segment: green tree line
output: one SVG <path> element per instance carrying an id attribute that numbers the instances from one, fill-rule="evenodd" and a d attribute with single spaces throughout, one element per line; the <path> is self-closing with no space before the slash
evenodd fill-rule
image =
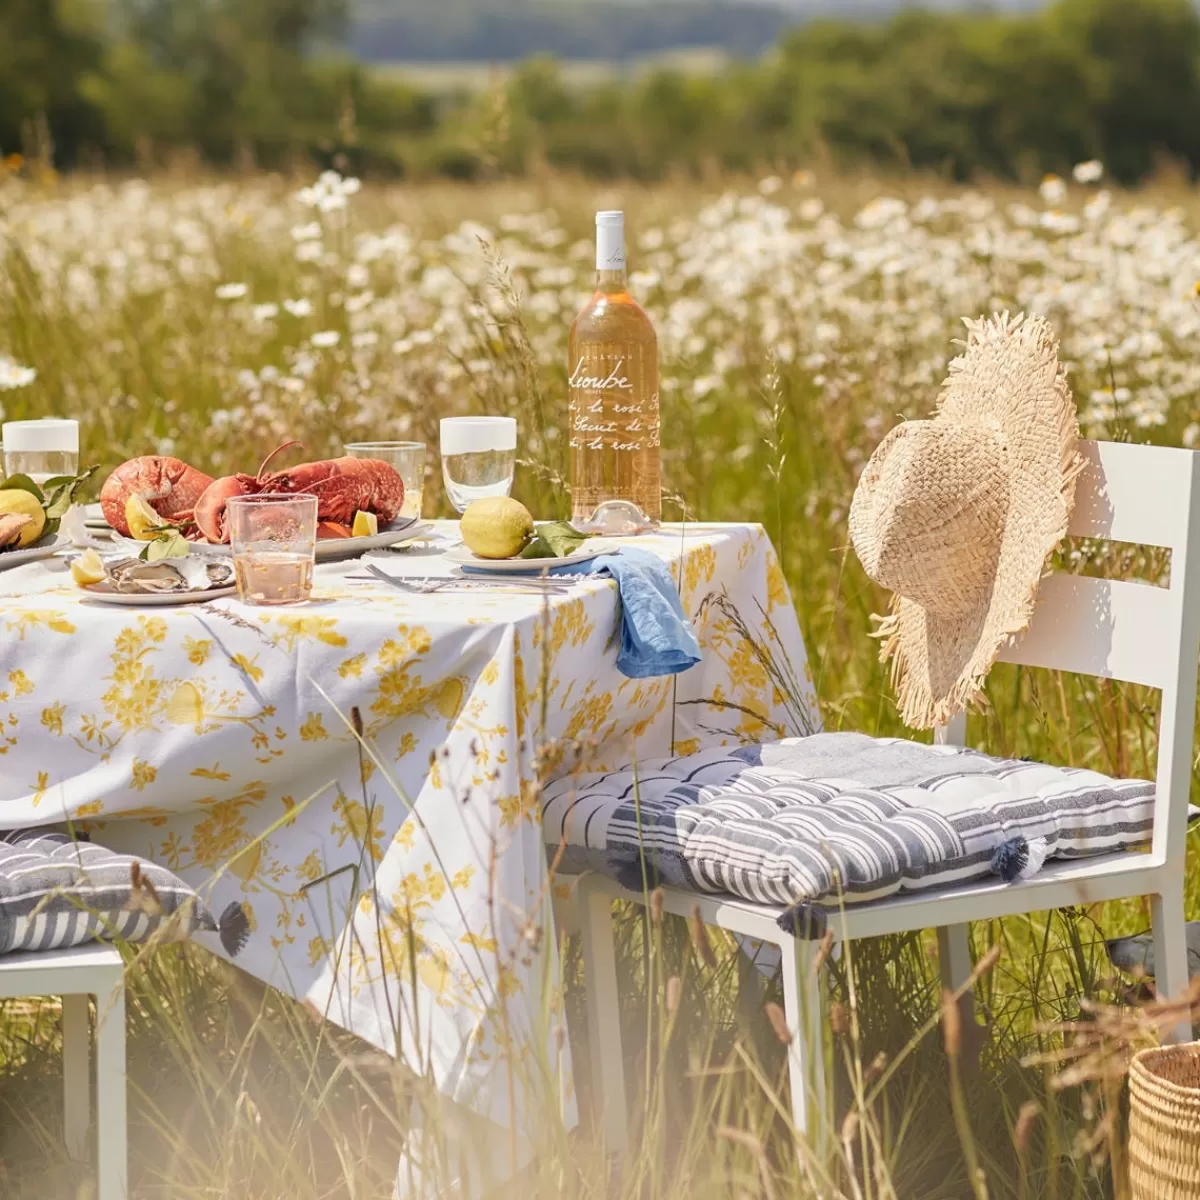
<path id="1" fill-rule="evenodd" d="M 274 167 L 299 159 L 336 162 L 372 174 L 519 175 L 539 164 L 608 176 L 801 164 L 818 154 L 840 161 L 938 170 L 956 175 L 1028 176 L 1098 156 L 1118 179 L 1134 182 L 1166 158 L 1200 169 L 1200 15 L 1191 0 L 1060 0 L 1037 12 L 1016 14 L 903 12 L 879 22 L 813 21 L 785 33 L 769 54 L 704 75 L 663 69 L 576 86 L 551 58 L 529 60 L 488 91 L 436 95 L 366 67 L 339 51 L 347 17 L 344 0 L 6 0 L 0 8 L 0 154 L 53 145 L 56 165 L 123 164 L 197 152 L 214 165 L 251 162 Z"/>

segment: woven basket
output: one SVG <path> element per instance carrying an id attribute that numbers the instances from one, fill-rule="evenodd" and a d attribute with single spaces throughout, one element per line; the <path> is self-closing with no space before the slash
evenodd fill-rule
<path id="1" fill-rule="evenodd" d="M 1145 1050 L 1136 1055 L 1130 1068 L 1130 1130 L 1129 1151 L 1130 1181 L 1133 1200 L 1194 1200 L 1200 1196 L 1200 1043 L 1196 1043 Z"/>

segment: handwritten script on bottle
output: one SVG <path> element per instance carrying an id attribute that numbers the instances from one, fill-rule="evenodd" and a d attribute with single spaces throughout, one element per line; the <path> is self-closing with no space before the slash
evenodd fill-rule
<path id="1" fill-rule="evenodd" d="M 572 392 L 571 444 L 575 446 L 585 445 L 590 449 L 609 449 L 621 451 L 639 451 L 645 443 L 640 439 L 630 441 L 621 440 L 621 435 L 651 433 L 650 445 L 658 445 L 658 440 L 653 429 L 648 430 L 644 419 L 645 403 L 619 403 L 616 396 L 609 397 L 604 393 L 621 392 L 634 393 L 634 382 L 624 373 L 625 359 L 619 359 L 606 374 L 588 374 L 584 358 L 580 357 L 568 381 Z M 578 392 L 593 393 L 592 398 L 577 397 Z M 652 399 L 657 401 L 657 392 Z"/>

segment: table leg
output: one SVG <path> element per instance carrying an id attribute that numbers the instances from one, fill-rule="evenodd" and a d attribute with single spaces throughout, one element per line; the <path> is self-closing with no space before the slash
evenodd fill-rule
<path id="1" fill-rule="evenodd" d="M 127 1157 L 125 996 L 123 981 L 106 995 L 97 997 L 96 1048 L 97 1076 L 97 1138 L 98 1200 L 127 1200 Z"/>
<path id="2" fill-rule="evenodd" d="M 90 1121 L 90 1095 L 91 1087 L 90 1056 L 89 997 L 85 994 L 71 994 L 62 996 L 63 1035 L 64 1134 L 67 1152 L 72 1159 L 81 1160 L 85 1158 L 87 1137 Z"/>

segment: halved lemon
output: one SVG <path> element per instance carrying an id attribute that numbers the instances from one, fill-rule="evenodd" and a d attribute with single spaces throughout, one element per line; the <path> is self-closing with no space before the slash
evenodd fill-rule
<path id="1" fill-rule="evenodd" d="M 105 573 L 102 561 L 96 550 L 88 549 L 71 563 L 70 569 L 73 580 L 79 587 L 87 587 L 102 582 L 105 578 Z"/>
<path id="2" fill-rule="evenodd" d="M 156 512 L 142 495 L 134 493 L 130 495 L 125 504 L 124 515 L 132 538 L 142 541 L 152 541 L 155 537 L 157 532 L 165 523 L 162 517 Z"/>
<path id="3" fill-rule="evenodd" d="M 378 518 L 376 514 L 359 510 L 355 515 L 352 527 L 352 537 L 361 537 L 376 536 L 378 532 Z"/>

